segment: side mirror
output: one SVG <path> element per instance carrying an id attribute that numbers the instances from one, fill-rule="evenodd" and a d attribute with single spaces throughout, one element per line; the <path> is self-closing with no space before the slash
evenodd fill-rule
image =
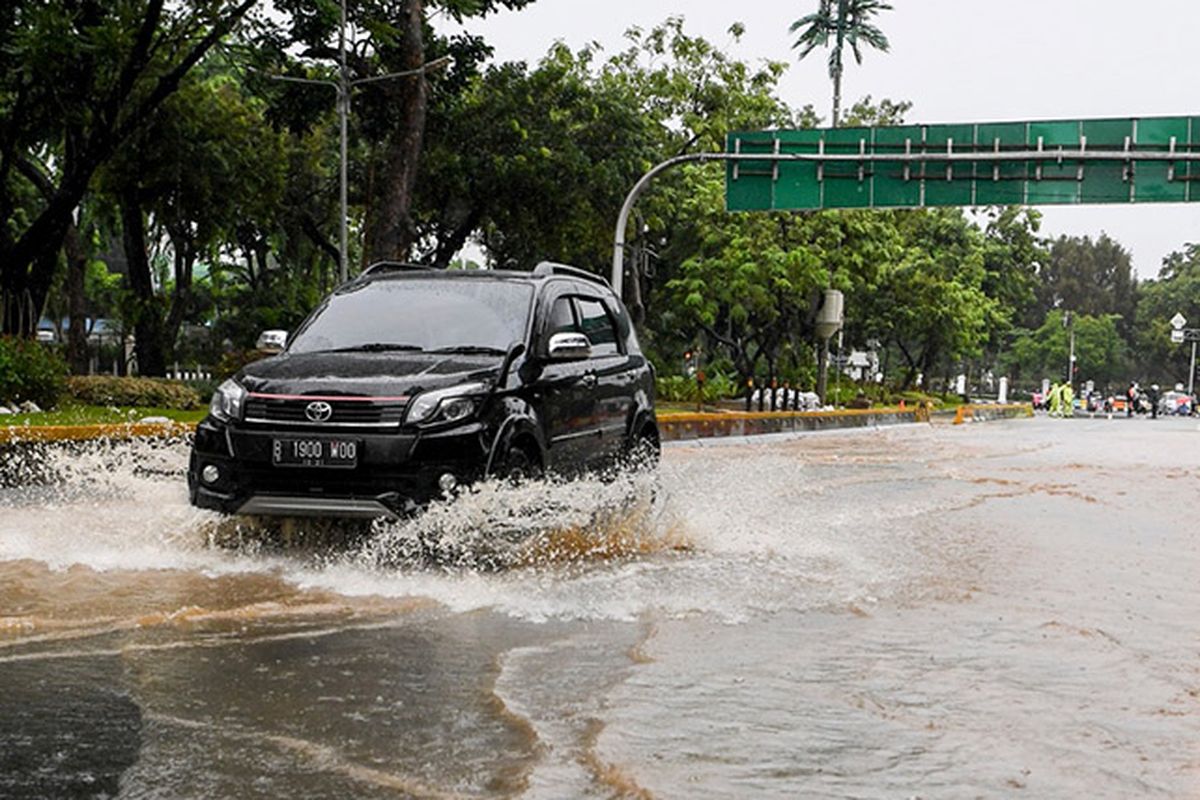
<path id="1" fill-rule="evenodd" d="M 591 356 L 591 346 L 590 341 L 586 335 L 579 333 L 564 332 L 555 334 L 551 336 L 548 347 L 548 356 L 551 361 L 569 361 L 586 359 Z"/>

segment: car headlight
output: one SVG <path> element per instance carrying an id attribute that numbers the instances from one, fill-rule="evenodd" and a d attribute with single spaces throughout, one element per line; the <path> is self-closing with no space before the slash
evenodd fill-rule
<path id="1" fill-rule="evenodd" d="M 241 419 L 245 399 L 247 394 L 246 390 L 233 380 L 231 379 L 221 383 L 214 393 L 210 405 L 210 412 L 214 417 L 225 421 Z"/>
<path id="2" fill-rule="evenodd" d="M 469 383 L 419 394 L 412 402 L 405 417 L 406 424 L 438 423 L 449 423 L 458 422 L 469 418 L 477 411 L 481 396 L 487 392 L 489 387 L 483 383 Z"/>

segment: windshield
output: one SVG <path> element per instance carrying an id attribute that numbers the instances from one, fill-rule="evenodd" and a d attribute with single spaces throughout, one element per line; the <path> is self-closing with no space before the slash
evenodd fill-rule
<path id="1" fill-rule="evenodd" d="M 297 333 L 289 349 L 290 353 L 307 353 L 339 350 L 376 352 L 399 351 L 456 351 L 503 354 L 513 341 L 524 341 L 534 287 L 527 284 L 498 280 L 403 279 L 374 281 L 332 296 L 310 317 Z"/>

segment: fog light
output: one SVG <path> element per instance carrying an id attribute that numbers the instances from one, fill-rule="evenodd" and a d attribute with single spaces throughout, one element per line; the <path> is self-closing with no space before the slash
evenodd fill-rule
<path id="1" fill-rule="evenodd" d="M 201 476 L 204 483 L 209 484 L 213 484 L 217 482 L 221 476 L 219 468 L 215 465 L 209 464 L 202 469 Z"/>
<path id="2" fill-rule="evenodd" d="M 443 473 L 438 479 L 438 485 L 440 490 L 444 493 L 449 493 L 454 491 L 458 485 L 458 479 L 451 473 Z"/>

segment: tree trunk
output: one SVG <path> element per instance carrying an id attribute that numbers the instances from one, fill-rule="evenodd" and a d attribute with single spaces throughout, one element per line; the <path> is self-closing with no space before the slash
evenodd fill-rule
<path id="1" fill-rule="evenodd" d="M 836 22 L 837 29 L 834 53 L 834 67 L 832 73 L 834 88 L 833 104 L 832 127 L 836 128 L 839 124 L 841 97 L 841 88 L 843 69 L 843 58 L 848 6 L 845 0 L 839 0 Z"/>
<path id="2" fill-rule="evenodd" d="M 123 242 L 127 263 L 129 283 L 135 298 L 134 326 L 136 359 L 139 374 L 145 376 L 166 376 L 166 343 L 164 339 L 163 319 L 155 294 L 146 244 L 145 230 L 141 207 L 135 191 L 124 191 L 121 196 L 120 206 L 123 232 Z"/>
<path id="3" fill-rule="evenodd" d="M 171 238 L 174 252 L 174 274 L 175 284 L 170 307 L 166 320 L 165 331 L 165 339 L 173 344 L 177 339 L 191 299 L 191 292 L 195 259 L 195 251 L 186 233 L 180 230 L 168 231 Z"/>
<path id="4" fill-rule="evenodd" d="M 73 374 L 80 375 L 87 374 L 89 367 L 89 359 L 86 324 L 87 306 L 85 291 L 85 283 L 88 255 L 76 224 L 72 224 L 68 229 L 64 244 L 67 266 L 66 291 L 68 299 L 69 328 L 67 338 L 67 359 Z"/>
<path id="5" fill-rule="evenodd" d="M 831 127 L 836 128 L 839 124 L 841 97 L 841 86 L 842 72 L 840 65 L 835 69 L 833 81 L 834 85 L 833 98 L 832 123 Z"/>
<path id="6" fill-rule="evenodd" d="M 401 121 L 388 140 L 383 157 L 384 164 L 383 173 L 376 183 L 380 188 L 373 197 L 368 198 L 369 226 L 365 233 L 368 264 L 383 260 L 408 260 L 414 237 L 414 228 L 411 217 L 412 199 L 416 181 L 427 112 L 427 83 L 424 74 L 419 74 L 387 81 L 386 89 L 400 111 Z M 397 47 L 397 57 L 394 63 L 398 71 L 420 69 L 425 60 L 423 37 L 423 0 L 407 0 Z"/>

